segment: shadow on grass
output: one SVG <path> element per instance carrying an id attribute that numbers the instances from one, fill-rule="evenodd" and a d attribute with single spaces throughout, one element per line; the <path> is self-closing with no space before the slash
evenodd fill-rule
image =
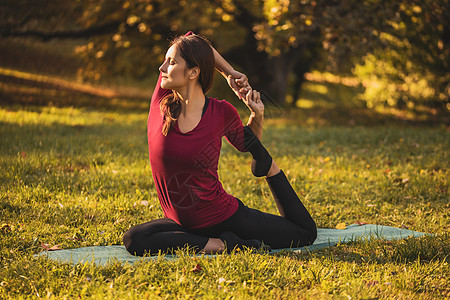
<path id="1" fill-rule="evenodd" d="M 0 104 L 10 105 L 20 105 L 25 106 L 29 105 L 44 106 L 67 107 L 87 107 L 92 108 L 114 110 L 114 111 L 121 110 L 127 111 L 132 110 L 148 110 L 151 94 L 146 98 L 142 96 L 138 97 L 128 97 L 120 93 L 111 93 L 111 90 L 105 90 L 103 94 L 102 88 L 93 88 L 89 86 L 85 89 L 80 89 L 77 85 L 70 88 L 49 82 L 43 82 L 10 76 L 6 76 L 0 75 Z"/>
<path id="2" fill-rule="evenodd" d="M 418 261 L 422 263 L 429 263 L 435 261 L 449 263 L 450 244 L 449 233 L 441 235 L 427 236 L 414 238 L 410 237 L 405 239 L 393 240 L 376 239 L 369 241 L 356 241 L 325 248 L 317 251 L 297 253 L 289 251 L 274 254 L 275 256 L 284 257 L 306 261 L 321 257 L 327 257 L 334 261 L 341 261 L 351 263 L 363 264 L 372 263 L 379 264 L 402 263 L 409 263 Z"/>
<path id="3" fill-rule="evenodd" d="M 291 107 L 274 105 L 266 101 L 266 119 L 282 119 L 290 123 L 305 126 L 329 126 L 333 125 L 346 126 L 373 126 L 377 125 L 424 126 L 450 126 L 450 118 L 448 114 L 430 111 L 412 112 L 397 110 L 393 109 L 382 113 L 366 107 L 365 103 L 357 99 L 357 95 L 363 91 L 362 87 L 353 87 L 337 83 L 325 82 L 306 82 L 303 87 L 301 97 L 297 102 L 297 110 Z M 148 111 L 151 92 L 120 92 L 99 87 L 86 86 L 76 83 L 65 82 L 60 83 L 57 77 L 46 79 L 37 78 L 39 75 L 25 73 L 16 75 L 0 75 L 0 104 L 26 106 L 30 105 L 62 107 L 83 107 L 116 111 Z M 222 94 L 229 96 L 228 88 L 216 83 L 216 96 L 213 91 L 211 96 L 221 98 Z M 248 108 L 233 96 L 228 99 L 239 109 L 246 113 Z"/>

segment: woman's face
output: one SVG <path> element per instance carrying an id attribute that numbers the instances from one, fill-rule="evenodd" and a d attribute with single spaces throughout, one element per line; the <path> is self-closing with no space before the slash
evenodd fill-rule
<path id="1" fill-rule="evenodd" d="M 183 87 L 187 85 L 188 81 L 187 70 L 186 62 L 181 56 L 178 51 L 176 45 L 172 45 L 168 50 L 165 57 L 165 61 L 163 63 L 159 68 L 162 76 L 161 88 L 166 89 L 178 90 Z"/>

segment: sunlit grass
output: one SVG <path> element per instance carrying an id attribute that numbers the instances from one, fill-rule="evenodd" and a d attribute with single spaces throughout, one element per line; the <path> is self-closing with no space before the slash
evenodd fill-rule
<path id="1" fill-rule="evenodd" d="M 0 235 L 0 298 L 15 298 L 19 296 L 65 298 L 88 297 L 101 299 L 136 298 L 181 298 L 202 297 L 212 299 L 234 297 L 242 299 L 281 298 L 395 298 L 402 299 L 448 297 L 450 236 L 448 178 L 450 139 L 447 129 L 392 126 L 355 127 L 306 125 L 303 112 L 290 112 L 277 118 L 268 118 L 263 140 L 320 226 L 333 228 L 339 223 L 351 224 L 357 221 L 407 228 L 435 234 L 430 237 L 397 241 L 358 241 L 308 254 L 251 255 L 244 253 L 192 259 L 186 251 L 179 252 L 181 259 L 173 261 L 158 260 L 133 266 L 116 264 L 104 267 L 86 264 L 74 266 L 34 258 L 33 254 L 42 251 L 41 242 L 68 248 L 87 246 L 120 244 L 122 235 L 130 226 L 163 216 L 152 180 L 147 150 L 146 125 L 147 109 L 133 110 L 40 106 L 5 106 L 0 109 L 0 220 L 2 224 Z M 250 175 L 250 156 L 239 153 L 225 142 L 221 157 L 219 173 L 225 189 L 251 206 L 272 213 L 278 213 L 266 183 Z M 192 271 L 198 263 L 201 271 Z"/>

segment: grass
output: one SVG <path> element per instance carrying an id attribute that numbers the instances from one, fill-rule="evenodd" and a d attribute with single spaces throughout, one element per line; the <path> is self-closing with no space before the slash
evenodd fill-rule
<path id="1" fill-rule="evenodd" d="M 396 113 L 386 114 L 377 113 L 352 100 L 359 88 L 350 82 L 314 78 L 305 84 L 301 97 L 296 103 L 301 110 L 268 109 L 263 140 L 314 217 L 319 227 L 333 228 L 340 223 L 364 222 L 406 228 L 435 234 L 424 238 L 393 241 L 376 240 L 368 241 L 360 240 L 307 254 L 283 253 L 271 256 L 241 252 L 213 257 L 190 257 L 188 249 L 178 251 L 179 259 L 171 262 L 160 257 L 156 262 L 144 262 L 133 266 L 116 263 L 103 267 L 87 264 L 72 266 L 34 257 L 46 244 L 63 248 L 120 244 L 124 232 L 131 226 L 162 216 L 153 182 L 147 153 L 146 124 L 148 103 L 134 88 L 118 90 L 79 84 L 73 78 L 80 64 L 63 53 L 49 53 L 47 48 L 32 47 L 6 43 L 0 43 L 0 95 L 0 299 L 33 298 L 63 299 L 68 298 L 115 299 L 204 298 L 208 299 L 227 298 L 250 299 L 272 298 L 367 299 L 450 298 L 448 256 L 450 250 L 449 193 L 448 189 L 450 142 L 447 117 Z M 224 143 L 219 172 L 225 189 L 252 207 L 273 213 L 277 211 L 265 181 L 253 178 L 249 171 L 250 158 Z M 230 90 L 217 79 L 213 95 L 226 95 Z"/>
<path id="2" fill-rule="evenodd" d="M 41 244 L 59 245 L 63 248 L 120 244 L 122 235 L 130 226 L 162 216 L 153 184 L 147 151 L 146 130 L 147 110 L 138 106 L 128 109 L 118 108 L 5 105 L 0 108 L 0 220 L 3 224 L 0 233 L 0 298 L 90 298 L 94 299 L 217 298 L 257 299 L 264 298 L 376 299 L 391 298 L 403 299 L 418 298 L 429 299 L 450 297 L 449 281 L 450 225 L 449 218 L 450 204 L 448 192 L 450 135 L 445 127 L 423 127 L 398 125 L 336 126 L 311 124 L 305 117 L 305 112 L 291 112 L 267 120 L 263 140 L 316 220 L 319 227 L 333 228 L 339 223 L 351 224 L 357 221 L 407 228 L 435 234 L 424 238 L 395 241 L 358 241 L 307 254 L 282 253 L 274 256 L 243 253 L 194 258 L 189 256 L 189 250 L 179 250 L 180 259 L 173 261 L 159 260 L 131 266 L 117 263 L 104 267 L 87 264 L 74 266 L 32 257 L 43 250 Z M 266 183 L 251 176 L 249 170 L 250 157 L 224 144 L 220 164 L 220 176 L 226 190 L 243 200 L 247 205 L 272 213 L 278 213 Z"/>
<path id="3" fill-rule="evenodd" d="M 78 84 L 76 75 L 83 62 L 71 55 L 74 43 L 54 41 L 42 43 L 32 40 L 3 39 L 0 46 L 0 299 L 48 298 L 133 299 L 187 298 L 226 299 L 306 298 L 329 299 L 423 299 L 450 298 L 449 254 L 450 250 L 449 193 L 448 189 L 450 142 L 448 116 L 421 115 L 394 111 L 386 113 L 374 112 L 352 99 L 361 88 L 351 82 L 316 74 L 305 83 L 301 96 L 296 103 L 301 110 L 268 109 L 263 140 L 316 220 L 319 227 L 333 228 L 340 223 L 352 224 L 357 221 L 407 228 L 434 234 L 420 239 L 357 241 L 302 255 L 286 252 L 271 256 L 241 252 L 213 257 L 190 257 L 187 249 L 178 251 L 179 260 L 171 261 L 160 258 L 155 262 L 144 262 L 131 266 L 117 263 L 104 267 L 89 264 L 71 265 L 57 263 L 32 256 L 44 250 L 42 244 L 58 245 L 62 248 L 120 244 L 123 233 L 131 226 L 162 216 L 153 182 L 147 152 L 146 125 L 148 102 L 132 89 L 123 89 L 118 93 L 104 88 Z M 242 199 L 247 205 L 272 213 L 278 213 L 266 183 L 249 175 L 249 155 L 239 153 L 224 142 L 219 173 L 226 190 Z M 213 95 L 229 95 L 229 88 L 217 79 Z M 146 81 L 135 85 L 141 89 L 149 89 Z"/>

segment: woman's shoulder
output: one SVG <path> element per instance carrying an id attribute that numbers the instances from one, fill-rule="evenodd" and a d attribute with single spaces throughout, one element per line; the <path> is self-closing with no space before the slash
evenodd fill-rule
<path id="1" fill-rule="evenodd" d="M 210 97 L 209 96 L 209 101 L 211 105 L 218 109 L 227 111 L 232 110 L 230 111 L 235 111 L 236 109 L 233 105 L 226 100 L 220 100 L 216 98 Z"/>
<path id="2" fill-rule="evenodd" d="M 211 106 L 212 106 L 211 110 L 212 114 L 215 118 L 219 118 L 223 119 L 225 123 L 233 122 L 239 120 L 240 122 L 240 116 L 237 109 L 229 102 L 225 100 L 219 100 L 215 98 L 210 97 L 209 100 Z"/>

